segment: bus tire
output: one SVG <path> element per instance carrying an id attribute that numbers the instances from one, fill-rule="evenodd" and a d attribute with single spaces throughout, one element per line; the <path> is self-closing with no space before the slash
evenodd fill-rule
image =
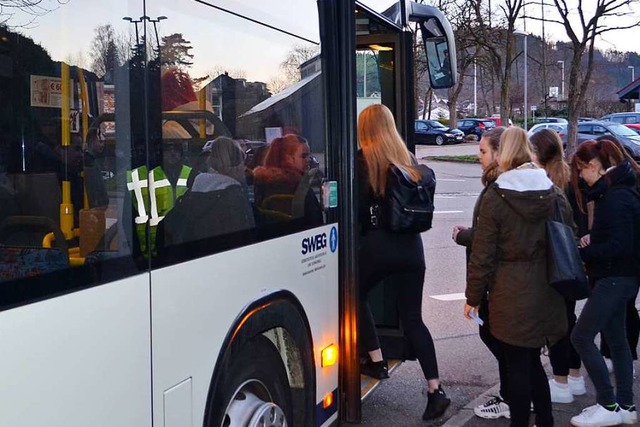
<path id="1" fill-rule="evenodd" d="M 287 375 L 281 357 L 272 342 L 264 336 L 260 335 L 253 338 L 243 346 L 232 362 L 227 373 L 224 377 L 222 388 L 224 397 L 221 401 L 218 409 L 219 416 L 214 417 L 214 422 L 211 427 L 240 426 L 244 427 L 265 426 L 290 426 L 292 418 L 292 398 Z"/>

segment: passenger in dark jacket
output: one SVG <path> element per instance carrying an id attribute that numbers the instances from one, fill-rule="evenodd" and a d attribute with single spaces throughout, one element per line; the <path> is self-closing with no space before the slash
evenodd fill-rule
<path id="1" fill-rule="evenodd" d="M 630 299 L 627 304 L 627 309 L 625 321 L 627 339 L 630 347 L 633 361 L 638 360 L 637 348 L 640 337 L 640 316 L 635 305 L 636 297 Z M 630 166 L 634 169 L 636 177 L 636 191 L 640 192 L 640 168 L 622 144 L 612 135 L 604 135 L 597 138 L 596 141 L 608 140 L 615 143 L 629 162 Z M 600 334 L 600 351 L 605 359 L 605 362 L 610 373 L 613 372 L 613 364 L 611 360 L 611 353 L 609 347 L 603 334 Z M 593 206 L 593 201 L 588 204 Z M 587 232 L 583 234 L 588 234 L 588 230 Z"/>
<path id="2" fill-rule="evenodd" d="M 546 269 L 546 221 L 552 217 L 557 201 L 560 205 L 562 215 L 566 222 L 571 223 L 570 208 L 562 191 L 553 185 L 544 170 L 532 163 L 532 151 L 526 132 L 520 128 L 513 127 L 504 131 L 501 138 L 498 164 L 503 172 L 487 191 L 482 201 L 473 240 L 471 257 L 467 273 L 465 316 L 469 319 L 471 310 L 477 311 L 484 295 L 488 292 L 490 327 L 491 333 L 501 342 L 508 370 L 508 388 L 512 427 L 525 427 L 529 426 L 530 402 L 534 403 L 536 415 L 535 422 L 538 427 L 554 426 L 547 377 L 540 360 L 540 349 L 559 340 L 566 331 L 567 324 L 564 300 L 548 283 Z"/>
<path id="3" fill-rule="evenodd" d="M 577 352 L 571 344 L 570 336 L 577 319 L 575 314 L 576 300 L 565 299 L 568 325 L 568 332 L 558 342 L 549 347 L 549 358 L 552 366 L 553 378 L 549 380 L 549 385 L 552 403 L 570 403 L 574 401 L 574 395 L 582 395 L 586 393 L 585 382 L 580 370 L 581 366 L 581 361 Z M 572 207 L 577 205 L 574 191 L 568 192 L 571 172 L 569 165 L 565 162 L 562 142 L 557 132 L 551 129 L 543 129 L 533 134 L 530 139 L 534 150 L 534 161 L 544 168 L 548 176 L 555 185 L 564 191 Z M 584 218 L 585 230 L 580 236 L 587 233 L 586 228 L 587 216 L 578 210 L 580 217 Z M 574 220 L 576 217 L 575 212 L 572 212 Z"/>
<path id="4" fill-rule="evenodd" d="M 488 188 L 494 183 L 499 174 L 499 168 L 497 162 L 500 138 L 506 127 L 496 127 L 484 133 L 479 143 L 479 150 L 478 157 L 483 171 L 481 179 L 484 187 L 480 193 L 474 207 L 471 227 L 454 226 L 452 237 L 457 244 L 467 247 L 467 264 L 469 261 L 474 230 L 477 225 L 480 206 Z M 500 389 L 498 395 L 491 398 L 486 402 L 474 408 L 474 414 L 482 419 L 510 418 L 506 365 L 501 343 L 490 333 L 488 301 L 486 294 L 480 305 L 479 315 L 483 322 L 479 327 L 479 335 L 481 339 L 494 356 L 498 363 L 500 382 Z"/>
<path id="5" fill-rule="evenodd" d="M 574 185 L 579 175 L 589 186 L 588 199 L 595 201 L 593 226 L 590 234 L 581 239 L 580 255 L 586 264 L 591 280 L 595 282 L 592 292 L 580 315 L 571 337 L 573 344 L 580 355 L 597 392 L 597 405 L 572 418 L 571 423 L 576 426 L 630 424 L 637 422 L 637 413 L 634 406 L 632 357 L 625 331 L 626 306 L 629 299 L 634 298 L 638 290 L 638 268 L 640 260 L 640 197 L 635 189 L 636 177 L 632 166 L 613 141 L 589 141 L 581 144 L 572 160 Z M 616 393 L 611 383 L 605 363 L 594 342 L 594 337 L 600 332 L 605 336 L 610 348 L 616 382 Z"/>

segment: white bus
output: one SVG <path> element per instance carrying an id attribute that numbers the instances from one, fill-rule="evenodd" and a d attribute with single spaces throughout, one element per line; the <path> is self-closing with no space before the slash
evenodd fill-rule
<path id="1" fill-rule="evenodd" d="M 298 0 L 90 0 L 53 2 L 2 10 L 0 18 L 0 371 L 0 426 L 61 426 L 323 426 L 360 420 L 361 380 L 358 370 L 355 186 L 356 97 L 375 99 L 390 106 L 411 148 L 413 123 L 413 52 L 409 21 L 419 22 L 429 59 L 431 83 L 436 89 L 452 86 L 456 75 L 454 37 L 443 14 L 431 7 L 403 1 L 382 13 L 373 12 L 374 1 Z M 408 358 L 394 314 L 381 314 L 386 355 Z"/>

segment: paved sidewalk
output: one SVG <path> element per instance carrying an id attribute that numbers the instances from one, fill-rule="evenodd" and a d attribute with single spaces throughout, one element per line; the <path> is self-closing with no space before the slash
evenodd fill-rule
<path id="1" fill-rule="evenodd" d="M 461 410 L 444 424 L 443 427 L 500 427 L 509 426 L 509 420 L 502 418 L 495 420 L 488 420 L 482 419 L 474 415 L 473 408 L 487 401 L 491 395 L 497 394 L 498 390 L 498 385 L 496 385 L 468 404 Z M 553 404 L 553 413 L 556 426 L 570 426 L 570 419 L 581 412 L 586 407 L 595 404 L 595 391 L 591 382 L 586 375 L 587 394 L 582 396 L 575 396 L 574 402 L 569 404 Z M 634 379 L 634 392 L 637 402 L 640 395 L 640 364 L 637 360 L 634 364 L 636 372 Z M 531 415 L 530 425 L 534 424 L 535 414 Z M 548 372 L 549 366 L 545 366 Z"/>

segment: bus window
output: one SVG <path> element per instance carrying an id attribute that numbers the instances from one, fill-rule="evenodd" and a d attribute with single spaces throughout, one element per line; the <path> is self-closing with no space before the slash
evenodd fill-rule
<path id="1" fill-rule="evenodd" d="M 325 224 L 325 215 L 320 202 L 320 188 L 325 174 L 325 131 L 321 77 L 321 58 L 317 16 L 306 26 L 295 26 L 291 20 L 278 18 L 277 10 L 290 14 L 278 1 L 263 2 L 259 5 L 243 5 L 233 14 L 211 5 L 184 0 L 154 0 L 147 2 L 152 31 L 150 61 L 160 65 L 159 73 L 153 75 L 149 100 L 150 116 L 159 118 L 160 130 L 151 130 L 153 151 L 159 155 L 153 166 L 155 182 L 167 180 L 172 189 L 156 195 L 159 219 L 155 233 L 158 265 L 178 262 L 186 257 L 201 256 Z M 302 15 L 309 5 L 299 5 Z"/>
<path id="2" fill-rule="evenodd" d="M 14 292 L 2 300 L 8 304 L 18 304 L 110 281 L 140 272 L 146 268 L 143 256 L 136 260 L 132 251 L 133 222 L 127 220 L 131 215 L 131 200 L 125 197 L 126 173 L 133 163 L 147 161 L 134 153 L 144 152 L 145 135 L 136 124 L 144 122 L 142 109 L 131 108 L 130 100 L 141 99 L 142 78 L 134 72 L 135 45 L 122 41 L 118 35 L 133 34 L 122 19 L 130 2 L 117 0 L 107 6 L 93 0 L 74 5 L 66 3 L 34 16 L 27 10 L 19 9 L 0 25 L 1 48 L 0 93 L 5 105 L 0 111 L 0 255 L 2 262 L 0 281 L 19 283 L 15 287 L 3 286 L 4 290 L 26 288 L 29 292 Z M 82 15 L 83 26 L 64 24 L 75 21 Z M 33 18 L 38 25 L 24 25 Z M 41 282 L 44 286 L 34 286 L 33 282 Z"/>

